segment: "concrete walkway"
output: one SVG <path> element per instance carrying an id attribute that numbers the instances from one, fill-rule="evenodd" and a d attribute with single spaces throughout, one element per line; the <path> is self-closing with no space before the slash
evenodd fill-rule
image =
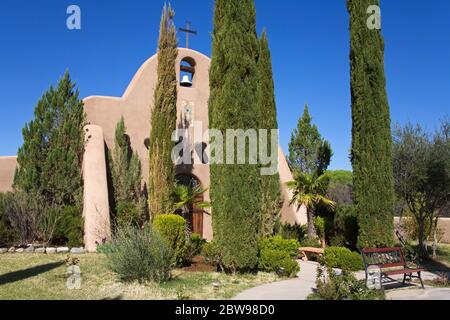
<path id="1" fill-rule="evenodd" d="M 233 300 L 248 300 L 252 301 L 259 300 L 306 300 L 307 296 L 312 293 L 315 287 L 316 278 L 317 264 L 309 262 L 300 262 L 301 270 L 297 278 L 291 280 L 287 280 L 269 284 L 250 289 L 237 295 Z"/>
<path id="2" fill-rule="evenodd" d="M 234 298 L 234 300 L 248 300 L 252 301 L 259 300 L 306 300 L 307 296 L 312 293 L 315 287 L 318 263 L 308 262 L 299 261 L 301 270 L 297 278 L 273 283 L 250 289 L 241 293 Z M 428 287 L 424 290 L 415 286 L 411 288 L 404 288 L 391 290 L 387 290 L 387 300 L 450 300 L 450 289 L 434 288 Z M 424 280 L 432 280 L 436 275 L 427 272 L 422 275 Z M 359 279 L 365 279 L 365 272 L 358 272 L 355 276 Z M 397 279 L 401 282 L 403 275 Z"/>
<path id="3" fill-rule="evenodd" d="M 388 291 L 386 295 L 388 300 L 450 300 L 450 289 L 444 288 L 434 288 L 426 287 L 426 290 L 420 289 L 408 289 Z"/>

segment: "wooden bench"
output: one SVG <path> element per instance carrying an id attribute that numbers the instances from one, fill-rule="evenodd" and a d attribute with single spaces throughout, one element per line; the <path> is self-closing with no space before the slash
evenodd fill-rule
<path id="1" fill-rule="evenodd" d="M 369 274 L 368 270 L 370 266 L 377 266 L 381 270 L 380 278 L 381 276 L 380 282 L 383 288 L 383 279 L 388 279 L 392 280 L 389 276 L 400 275 L 404 275 L 403 282 L 404 286 L 409 275 L 410 282 L 414 278 L 419 278 L 422 287 L 424 290 L 424 285 L 422 280 L 421 273 L 425 271 L 425 269 L 419 268 L 409 268 L 407 265 L 402 248 L 382 248 L 380 249 L 362 249 L 362 256 L 365 267 L 366 277 L 366 285 L 368 281 Z M 414 276 L 415 272 L 418 276 Z"/>
<path id="2" fill-rule="evenodd" d="M 313 254 L 320 255 L 318 256 L 323 256 L 325 252 L 325 250 L 321 248 L 305 247 L 303 247 L 299 249 L 299 253 L 302 255 L 302 259 L 305 261 L 309 261 L 309 256 L 307 255 Z"/>

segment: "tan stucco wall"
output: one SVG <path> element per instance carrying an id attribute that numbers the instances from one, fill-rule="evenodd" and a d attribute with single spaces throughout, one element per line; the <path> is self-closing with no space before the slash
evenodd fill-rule
<path id="1" fill-rule="evenodd" d="M 0 157 L 0 193 L 12 191 L 12 187 L 14 178 L 15 170 L 17 166 L 17 157 L 13 156 L 15 157 Z"/>
<path id="2" fill-rule="evenodd" d="M 444 236 L 442 241 L 445 243 L 446 243 L 450 244 L 450 218 L 442 218 L 439 220 L 438 227 L 443 232 Z"/>
<path id="3" fill-rule="evenodd" d="M 89 97 L 84 100 L 87 117 L 90 124 L 97 125 L 103 128 L 106 143 L 109 148 L 113 148 L 115 127 L 121 116 L 124 117 L 127 130 L 133 149 L 138 152 L 143 165 L 143 173 L 145 181 L 148 176 L 148 151 L 144 143 L 150 132 L 150 124 L 151 110 L 153 103 L 153 95 L 157 79 L 157 56 L 155 55 L 146 61 L 136 74 L 122 97 L 103 97 L 99 96 Z M 208 101 L 209 97 L 209 75 L 210 59 L 206 56 L 193 50 L 180 48 L 177 63 L 177 71 L 181 61 L 188 56 L 196 61 L 196 70 L 192 88 L 178 87 L 178 99 L 177 104 L 178 122 L 181 122 L 181 114 L 186 103 L 193 103 L 193 120 L 202 123 L 204 132 L 208 130 L 209 126 Z M 298 210 L 294 207 L 288 205 L 291 194 L 285 187 L 285 183 L 293 179 L 288 166 L 283 151 L 279 148 L 279 168 L 285 201 L 282 211 L 282 222 L 294 224 L 306 224 L 306 214 L 304 209 Z M 210 188 L 210 173 L 208 165 L 195 165 L 190 167 L 179 167 L 176 173 L 186 173 L 194 175 L 201 183 L 203 187 Z M 211 214 L 204 214 L 204 237 L 209 240 L 213 238 Z M 205 200 L 209 200 L 209 191 L 205 195 Z"/>
<path id="4" fill-rule="evenodd" d="M 103 131 L 101 127 L 90 125 L 85 127 L 85 150 L 83 162 L 84 194 L 83 202 L 84 206 L 83 211 L 85 235 L 84 236 L 85 247 L 88 252 L 95 252 L 97 247 L 97 243 L 102 243 L 102 240 L 110 240 L 111 234 L 110 212 L 108 190 L 106 162 Z"/>
<path id="5" fill-rule="evenodd" d="M 88 124 L 88 128 L 86 152 L 84 160 L 85 198 L 84 208 L 86 241 L 88 250 L 92 249 L 93 243 L 108 235 L 105 231 L 104 225 L 109 223 L 109 215 L 104 212 L 109 212 L 106 178 L 106 169 L 104 155 L 104 144 L 99 142 L 103 140 L 109 148 L 113 148 L 114 142 L 115 127 L 123 115 L 132 147 L 138 154 L 142 163 L 144 180 L 148 179 L 148 151 L 145 145 L 145 140 L 149 137 L 150 127 L 151 110 L 153 103 L 153 95 L 157 79 L 157 56 L 155 55 L 146 61 L 137 72 L 122 97 L 112 97 L 94 96 L 85 98 L 84 101 Z M 208 101 L 209 97 L 209 75 L 210 59 L 201 53 L 187 49 L 179 49 L 177 67 L 186 56 L 194 59 L 196 63 L 196 71 L 192 88 L 178 87 L 178 122 L 180 122 L 183 109 L 185 104 L 193 104 L 193 121 L 201 122 L 203 126 L 203 133 L 209 129 Z M 282 221 L 291 224 L 306 224 L 306 213 L 303 207 L 299 210 L 288 203 L 292 194 L 285 186 L 286 182 L 291 181 L 292 176 L 283 152 L 280 147 L 279 152 L 279 170 L 282 187 L 282 193 L 285 201 L 282 211 Z M 0 159 L 0 191 L 10 191 L 16 165 L 16 157 L 5 157 Z M 191 174 L 197 178 L 206 189 L 210 187 L 210 171 L 208 165 L 198 164 L 188 167 L 177 167 L 177 173 Z M 211 214 L 205 214 L 203 224 L 204 238 L 211 240 L 213 236 Z M 210 201 L 209 191 L 205 195 L 205 200 Z M 100 211 L 100 218 L 97 211 Z"/>
<path id="6" fill-rule="evenodd" d="M 279 171 L 282 193 L 284 201 L 283 207 L 281 213 L 281 221 L 288 224 L 293 225 L 305 225 L 307 222 L 307 215 L 306 208 L 303 206 L 299 208 L 290 205 L 290 201 L 293 195 L 292 191 L 287 188 L 286 184 L 293 180 L 293 176 L 287 162 L 286 157 L 283 152 L 281 148 L 279 148 Z"/>

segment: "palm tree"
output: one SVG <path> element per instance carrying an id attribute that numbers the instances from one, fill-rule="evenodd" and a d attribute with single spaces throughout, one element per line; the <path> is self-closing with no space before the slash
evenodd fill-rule
<path id="1" fill-rule="evenodd" d="M 297 173 L 295 176 L 295 180 L 287 183 L 288 188 L 293 191 L 293 196 L 290 203 L 291 205 L 296 204 L 299 208 L 305 206 L 307 210 L 308 238 L 315 238 L 317 237 L 314 225 L 314 215 L 317 207 L 320 206 L 332 210 L 335 208 L 336 204 L 325 196 L 326 195 L 329 183 L 329 179 L 325 174 L 320 176 L 301 173 Z"/>
<path id="2" fill-rule="evenodd" d="M 195 207 L 201 209 L 205 209 L 211 207 L 211 205 L 209 202 L 201 200 L 202 196 L 208 189 L 204 189 L 199 186 L 188 186 L 180 184 L 176 184 L 174 192 L 176 200 L 175 205 L 176 211 L 181 210 L 183 217 L 186 218 L 192 208 Z"/>

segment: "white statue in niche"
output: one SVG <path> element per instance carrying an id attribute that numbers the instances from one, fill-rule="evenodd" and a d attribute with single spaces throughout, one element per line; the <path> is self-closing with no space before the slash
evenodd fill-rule
<path id="1" fill-rule="evenodd" d="M 194 114 L 193 115 L 194 109 L 194 102 L 191 102 L 183 101 L 182 106 L 183 107 L 182 116 L 183 127 L 186 129 L 187 129 L 193 126 Z"/>

